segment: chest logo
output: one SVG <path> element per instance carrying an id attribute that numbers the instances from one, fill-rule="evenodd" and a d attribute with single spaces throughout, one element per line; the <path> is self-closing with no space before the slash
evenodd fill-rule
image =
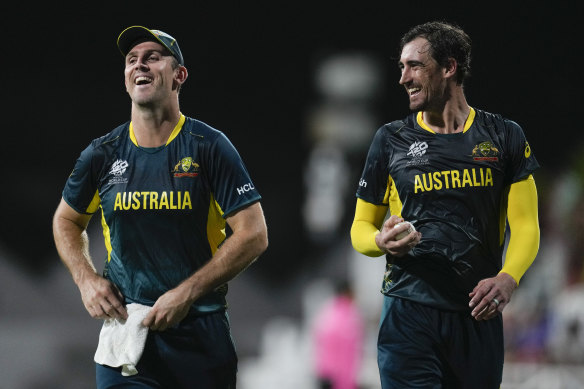
<path id="1" fill-rule="evenodd" d="M 488 141 L 485 141 L 478 144 L 473 148 L 472 153 L 473 160 L 478 161 L 498 161 L 499 150 L 494 146 L 492 142 Z"/>
<path id="2" fill-rule="evenodd" d="M 193 161 L 192 156 L 183 158 L 177 163 L 172 171 L 174 177 L 194 177 L 198 176 L 199 172 L 199 164 Z"/>
<path id="3" fill-rule="evenodd" d="M 419 157 L 423 156 L 426 152 L 428 148 L 428 144 L 425 142 L 420 142 L 416 141 L 409 147 L 409 151 L 406 155 L 414 157 Z"/>
<path id="4" fill-rule="evenodd" d="M 128 179 L 122 176 L 126 171 L 129 165 L 127 161 L 118 159 L 112 164 L 109 173 L 114 176 L 109 180 L 109 184 L 120 184 L 127 183 Z"/>
<path id="5" fill-rule="evenodd" d="M 409 150 L 407 154 L 408 157 L 411 157 L 409 161 L 407 162 L 406 166 L 414 166 L 427 165 L 429 162 L 428 158 L 423 156 L 427 153 L 428 146 L 427 142 L 422 142 L 416 141 L 410 145 Z"/>
<path id="6" fill-rule="evenodd" d="M 121 176 L 126 170 L 128 166 L 128 162 L 120 159 L 118 159 L 113 163 L 109 173 L 114 175 L 115 176 Z"/>

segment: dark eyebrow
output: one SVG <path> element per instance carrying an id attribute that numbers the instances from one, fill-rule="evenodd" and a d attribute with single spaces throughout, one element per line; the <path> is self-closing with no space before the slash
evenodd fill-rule
<path id="1" fill-rule="evenodd" d="M 167 55 L 167 50 L 150 49 L 144 52 L 146 53 L 144 54 L 148 55 L 153 53 L 157 53 L 163 56 Z M 137 56 L 136 51 L 130 51 L 126 56 L 126 57 L 131 56 L 135 56 L 136 54 Z M 170 55 L 169 53 L 168 55 Z"/>
<path id="2" fill-rule="evenodd" d="M 421 61 L 413 60 L 408 60 L 410 61 L 406 61 L 406 65 L 407 63 L 410 67 L 415 66 L 425 66 L 425 63 Z M 400 60 L 398 63 L 398 67 L 403 67 L 404 65 Z"/>

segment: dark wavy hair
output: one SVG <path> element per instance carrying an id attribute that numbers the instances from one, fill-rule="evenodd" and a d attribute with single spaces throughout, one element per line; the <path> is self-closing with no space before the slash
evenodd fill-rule
<path id="1" fill-rule="evenodd" d="M 429 43 L 431 47 L 430 53 L 440 66 L 447 67 L 449 58 L 454 58 L 458 66 L 456 77 L 458 85 L 462 84 L 470 75 L 471 49 L 471 40 L 468 34 L 461 29 L 458 25 L 452 23 L 441 21 L 433 21 L 415 26 L 403 35 L 400 41 L 399 48 L 400 54 L 406 44 L 419 37 L 425 38 Z"/>

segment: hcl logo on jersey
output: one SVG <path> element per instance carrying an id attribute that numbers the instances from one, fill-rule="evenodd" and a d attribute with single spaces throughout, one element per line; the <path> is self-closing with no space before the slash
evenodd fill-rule
<path id="1" fill-rule="evenodd" d="M 237 189 L 238 195 L 241 195 L 245 193 L 255 189 L 255 188 L 252 183 L 247 183 Z"/>

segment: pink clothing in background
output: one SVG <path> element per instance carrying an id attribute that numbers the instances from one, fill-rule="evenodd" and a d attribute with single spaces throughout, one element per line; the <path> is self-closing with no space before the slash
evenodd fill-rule
<path id="1" fill-rule="evenodd" d="M 363 335 L 363 323 L 361 314 L 351 298 L 344 296 L 338 296 L 328 303 L 316 319 L 314 330 L 316 372 L 318 377 L 330 380 L 333 389 L 356 389 L 359 371 L 361 366 Z"/>

